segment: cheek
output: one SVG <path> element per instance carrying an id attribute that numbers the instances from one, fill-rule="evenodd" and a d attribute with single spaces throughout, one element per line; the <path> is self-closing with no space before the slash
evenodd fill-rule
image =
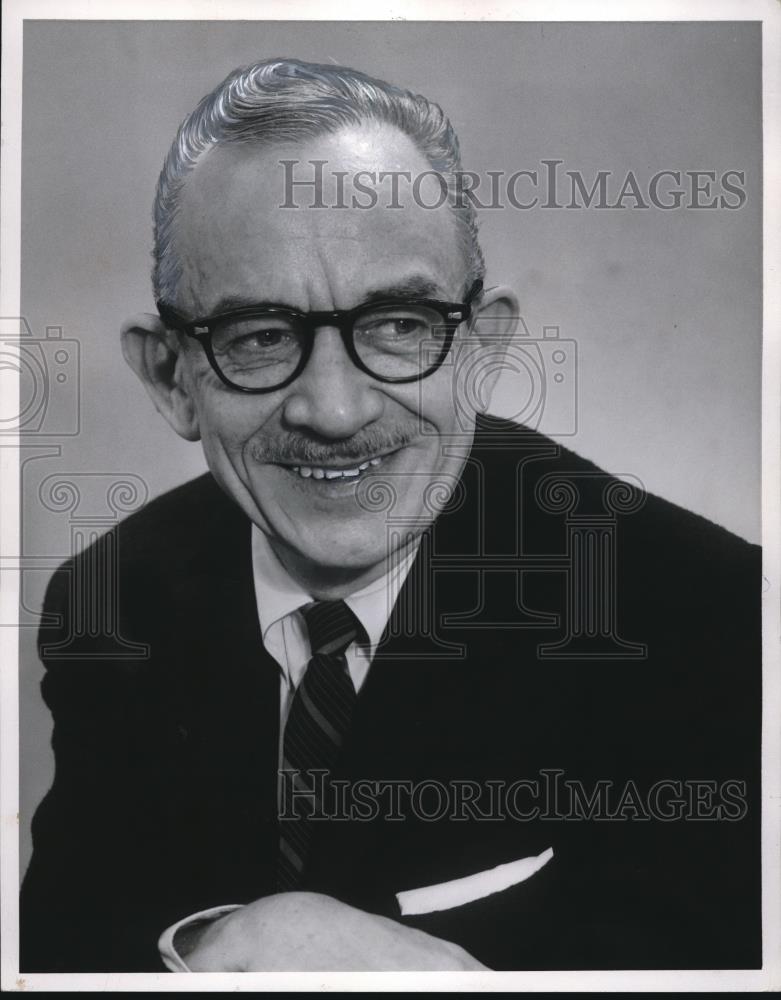
<path id="1" fill-rule="evenodd" d="M 501 357 L 494 351 L 487 350 L 479 344 L 469 343 L 463 345 L 456 360 L 452 376 L 451 394 L 456 403 L 455 408 L 458 414 L 459 423 L 463 425 L 465 430 L 473 429 L 475 414 L 485 412 L 489 405 L 495 381 L 501 369 Z"/>
<path id="2" fill-rule="evenodd" d="M 399 386 L 393 394 L 395 398 L 414 419 L 418 425 L 420 434 L 424 437 L 451 430 L 457 420 L 458 400 L 457 372 L 452 365 L 446 363 L 436 372 L 427 378 L 406 386 Z"/>
<path id="3" fill-rule="evenodd" d="M 470 384 L 471 365 L 462 356 L 445 363 L 434 375 L 420 383 L 418 405 L 420 416 L 428 424 L 430 434 L 431 425 L 440 434 L 449 438 L 460 437 L 462 433 L 472 434 L 474 419 L 474 410 L 471 404 L 472 388 Z"/>
<path id="4" fill-rule="evenodd" d="M 191 395 L 197 414 L 203 439 L 217 440 L 236 443 L 243 441 L 253 433 L 264 419 L 261 397 L 242 394 L 224 385 L 213 370 L 201 348 L 195 343 L 188 348 L 184 373 L 186 391 Z"/>
<path id="5" fill-rule="evenodd" d="M 260 397 L 242 396 L 221 387 L 209 386 L 208 390 L 199 394 L 197 406 L 202 438 L 205 444 L 209 443 L 212 449 L 216 446 L 230 454 L 242 454 L 252 447 L 252 442 L 270 418 L 270 412 L 268 407 L 259 402 Z"/>

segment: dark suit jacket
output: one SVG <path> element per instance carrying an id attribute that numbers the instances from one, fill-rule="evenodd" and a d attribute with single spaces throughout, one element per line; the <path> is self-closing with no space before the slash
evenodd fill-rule
<path id="1" fill-rule="evenodd" d="M 760 963 L 760 561 L 757 549 L 702 518 L 641 492 L 632 494 L 592 464 L 533 432 L 499 420 L 484 419 L 455 497 L 427 533 L 364 686 L 337 777 L 403 783 L 418 790 L 417 819 L 407 802 L 400 818 L 322 824 L 304 886 L 458 942 L 492 969 L 757 967 Z M 43 695 L 54 716 L 55 780 L 33 819 L 34 855 L 22 887 L 21 971 L 141 971 L 162 969 L 155 942 L 166 925 L 213 904 L 248 902 L 274 891 L 279 671 L 262 646 L 253 592 L 249 521 L 206 475 L 153 501 L 53 576 L 45 606 L 61 625 L 41 631 Z M 394 894 L 540 853 L 550 846 L 555 857 L 528 881 L 477 902 L 422 916 L 401 918 Z M 99 575 L 116 564 L 118 637 L 149 648 L 145 657 L 116 640 L 115 655 L 82 625 L 86 602 L 106 600 Z M 516 786 L 515 809 L 491 806 L 486 795 L 521 779 L 538 784 Z M 609 797 L 592 811 L 573 804 L 570 781 Z M 478 811 L 452 804 L 464 782 L 485 792 Z M 645 816 L 654 783 L 663 780 L 655 815 Z M 434 781 L 446 791 L 448 814 L 440 817 Z M 672 794 L 680 795 L 687 818 L 676 818 Z M 561 795 L 542 797 L 555 784 Z"/>

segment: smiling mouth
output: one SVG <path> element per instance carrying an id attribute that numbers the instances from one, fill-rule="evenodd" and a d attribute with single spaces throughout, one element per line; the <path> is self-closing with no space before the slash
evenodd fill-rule
<path id="1" fill-rule="evenodd" d="M 353 466 L 347 467 L 335 467 L 302 465 L 286 466 L 291 471 L 297 473 L 300 478 L 307 479 L 323 480 L 358 479 L 368 470 L 381 464 L 383 460 L 388 458 L 397 452 L 392 452 L 385 455 L 373 457 Z"/>

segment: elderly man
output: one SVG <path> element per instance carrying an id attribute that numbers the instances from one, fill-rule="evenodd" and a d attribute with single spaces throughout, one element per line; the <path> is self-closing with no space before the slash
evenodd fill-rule
<path id="1" fill-rule="evenodd" d="M 121 328 L 124 355 L 175 432 L 203 445 L 210 473 L 152 502 L 55 574 L 45 604 L 60 626 L 41 631 L 45 697 L 54 715 L 55 781 L 34 819 L 34 854 L 22 893 L 22 970 L 52 971 L 747 967 L 760 964 L 758 835 L 759 567 L 755 549 L 701 518 L 629 488 L 532 430 L 481 414 L 515 328 L 519 305 L 511 289 L 486 284 L 472 203 L 459 188 L 458 140 L 440 108 L 425 99 L 345 68 L 275 60 L 235 71 L 186 118 L 165 162 L 155 202 L 155 314 L 138 314 Z M 88 638 L 64 660 L 56 655 L 108 549 L 118 553 L 117 599 L 122 637 L 149 650 L 144 657 L 112 660 L 91 655 Z M 395 183 L 390 199 L 377 193 L 384 178 Z"/>

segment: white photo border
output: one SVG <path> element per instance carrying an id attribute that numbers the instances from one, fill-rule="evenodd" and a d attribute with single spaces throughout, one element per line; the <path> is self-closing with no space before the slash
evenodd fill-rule
<path id="1" fill-rule="evenodd" d="M 27 974 L 19 976 L 18 957 L 19 821 L 19 718 L 18 631 L 0 627 L 0 805 L 1 809 L 0 874 L 3 948 L 0 954 L 0 986 L 7 991 L 127 991 L 131 990 L 190 991 L 248 990 L 253 991 L 510 991 L 764 991 L 781 988 L 781 654 L 781 356 L 781 5 L 773 0 L 525 0 L 493 3 L 487 10 L 476 0 L 379 0 L 370 6 L 353 0 L 222 0 L 171 0 L 164 5 L 152 0 L 5 0 L 2 16 L 2 145 L 0 317 L 20 316 L 22 38 L 24 20 L 124 20 L 379 21 L 601 21 L 634 22 L 761 21 L 763 44 L 763 145 L 764 249 L 762 423 L 763 660 L 764 664 L 762 842 L 763 864 L 763 968 L 759 970 L 503 972 L 459 973 Z M 7 439 L 0 451 L 0 549 L 5 566 L 20 554 L 18 440 Z M 0 606 L 4 621 L 14 620 L 19 606 L 18 574 L 10 572 L 1 575 Z M 19 400 L 7 398 L 9 409 Z"/>

